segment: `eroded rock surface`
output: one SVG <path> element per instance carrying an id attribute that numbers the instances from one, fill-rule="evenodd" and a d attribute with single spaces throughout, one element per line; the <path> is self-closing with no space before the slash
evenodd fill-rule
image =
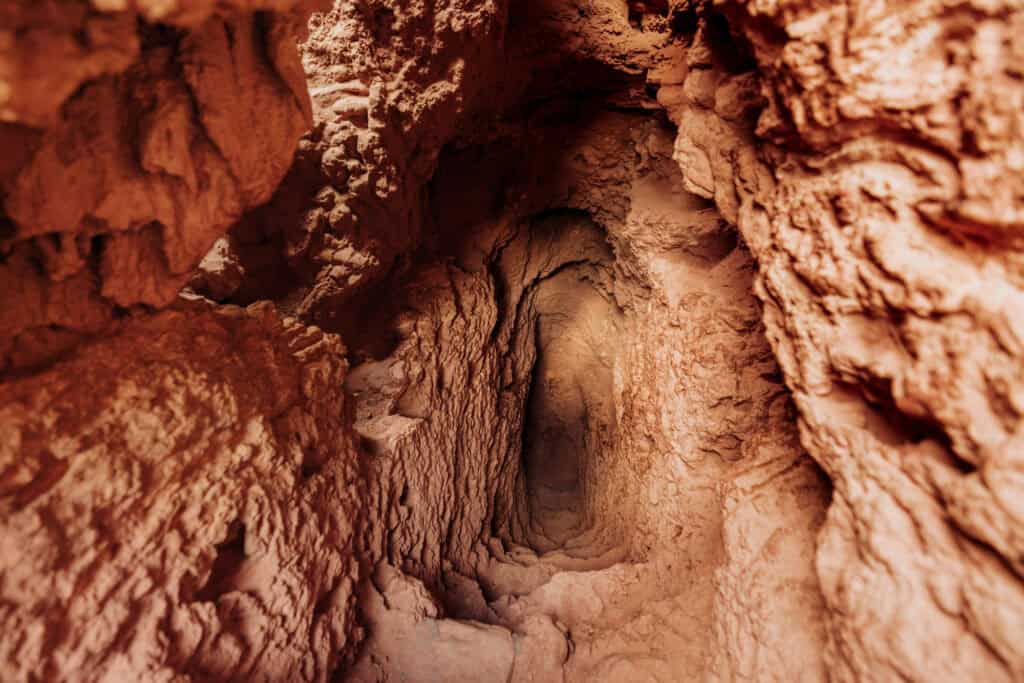
<path id="1" fill-rule="evenodd" d="M 2 506 L 0 582 L 3 675 L 6 680 L 326 680 L 342 658 L 353 653 L 354 615 L 362 489 L 353 437 L 344 420 L 344 348 L 336 338 L 277 315 L 269 304 L 239 310 L 195 303 L 127 324 L 115 337 L 86 345 L 47 371 L 2 385 L 0 463 Z"/>
<path id="2" fill-rule="evenodd" d="M 723 8 L 757 59 L 765 105 L 754 125 L 735 116 L 755 95 L 738 96 L 750 75 L 732 74 L 710 41 L 704 54 L 666 76 L 659 96 L 681 128 L 675 150 L 688 187 L 716 202 L 737 223 L 759 264 L 758 292 L 764 303 L 768 334 L 799 408 L 802 442 L 831 478 L 836 490 L 818 546 L 816 565 L 826 603 L 829 674 L 840 681 L 872 678 L 1016 680 L 1021 676 L 1021 649 L 1010 644 L 1024 606 L 1012 528 L 1020 522 L 1012 493 L 1020 422 L 1020 277 L 1018 239 L 1024 185 L 1018 157 L 1022 141 L 1020 35 L 1021 8 L 1016 3 L 914 3 L 907 5 L 809 4 L 788 10 L 775 3 L 728 4 Z"/>
<path id="3" fill-rule="evenodd" d="M 309 99 L 295 41 L 314 5 L 298 0 L 271 3 L 157 2 L 22 2 L 7 0 L 0 8 L 0 139 L 6 151 L 0 175 L 0 286 L 6 294 L 0 302 L 0 371 L 34 366 L 72 346 L 83 334 L 102 333 L 116 317 L 135 307 L 164 307 L 171 303 L 216 239 L 247 209 L 268 200 L 289 167 L 297 140 L 310 124 Z"/>
<path id="4" fill-rule="evenodd" d="M 0 678 L 6 680 L 705 681 L 1019 680 L 1023 675 L 1019 457 L 1022 405 L 1019 231 L 1024 213 L 1024 14 L 1016 2 L 902 3 L 634 0 L 339 0 L 330 7 L 307 2 L 79 2 L 0 5 L 0 284 Z"/>
<path id="5" fill-rule="evenodd" d="M 793 410 L 765 338 L 752 288 L 753 262 L 714 206 L 683 189 L 670 128 L 641 109 L 623 112 L 598 93 L 581 106 L 571 101 L 553 102 L 520 127 L 511 126 L 481 144 L 443 154 L 431 189 L 432 216 L 457 220 L 458 233 L 444 233 L 441 266 L 415 267 L 389 295 L 406 303 L 380 328 L 397 336 L 395 348 L 352 369 L 359 428 L 388 472 L 379 506 L 397 509 L 380 556 L 438 597 L 428 614 L 404 606 L 381 609 L 382 584 L 365 596 L 378 628 L 415 629 L 435 653 L 458 651 L 460 637 L 428 625 L 447 618 L 509 629 L 518 644 L 512 680 L 682 680 L 747 676 L 818 680 L 824 676 L 823 606 L 814 567 L 815 537 L 828 503 L 829 485 L 797 443 Z M 380 636 L 371 637 L 351 680 L 419 679 L 415 658 Z M 538 141 L 562 140 L 521 153 L 527 135 Z M 453 665 L 447 672 L 455 680 L 475 680 Z M 754 510 L 769 505 L 777 514 L 763 519 Z M 494 177 L 514 179 L 496 193 Z M 489 198 L 466 205 L 463 196 Z M 449 390 L 466 400 L 448 402 Z"/>

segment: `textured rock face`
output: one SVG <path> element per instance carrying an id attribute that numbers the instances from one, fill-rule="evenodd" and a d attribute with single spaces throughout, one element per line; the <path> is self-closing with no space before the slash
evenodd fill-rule
<path id="1" fill-rule="evenodd" d="M 3 504 L 0 624 L 5 634 L 0 652 L 6 680 L 241 680 L 324 680 L 352 646 L 357 531 L 362 519 L 355 444 L 344 422 L 344 349 L 337 339 L 291 320 L 282 321 L 268 304 L 243 310 L 194 303 L 127 325 L 116 337 L 84 346 L 72 357 L 33 377 L 3 384 L 0 418 L 5 426 L 0 454 Z"/>
<path id="2" fill-rule="evenodd" d="M 755 132 L 776 144 L 757 153 L 747 127 L 734 117 L 735 92 L 747 75 L 730 75 L 710 45 L 705 58 L 677 71 L 659 95 L 681 127 L 675 150 L 689 188 L 714 198 L 726 215 L 733 214 L 760 267 L 758 291 L 764 302 L 767 331 L 800 411 L 802 441 L 834 482 L 835 492 L 815 561 L 826 602 L 829 671 L 836 679 L 886 678 L 1011 680 L 1021 677 L 1021 651 L 1010 635 L 1020 629 L 1021 584 L 1013 529 L 1019 522 L 1015 468 L 1020 412 L 1019 260 L 1014 235 L 1022 223 L 1021 115 L 1020 8 L 1016 3 L 910 3 L 906 5 L 811 4 L 790 10 L 772 3 L 727 5 L 729 16 L 753 46 L 767 98 Z"/>
<path id="3" fill-rule="evenodd" d="M 6 2 L 0 10 L 0 136 L 6 151 L 0 170 L 0 286 L 7 294 L 0 304 L 0 371 L 44 362 L 85 334 L 102 332 L 119 315 L 138 306 L 162 307 L 170 304 L 211 245 L 244 210 L 267 200 L 288 169 L 297 139 L 309 126 L 310 104 L 295 42 L 312 7 L 309 2 L 135 2 L 80 2 Z"/>
<path id="4" fill-rule="evenodd" d="M 0 322 L 0 680 L 704 681 L 1017 680 L 1023 677 L 1019 446 L 1022 394 L 1019 231 L 1024 213 L 1024 13 L 1015 3 L 540 0 L 368 0 L 189 3 L 96 1 L 0 4 Z"/>
<path id="5" fill-rule="evenodd" d="M 423 188 L 432 175 L 439 152 L 470 117 L 475 103 L 494 96 L 506 18 L 504 3 L 454 0 L 439 2 L 336 2 L 331 10 L 314 16 L 303 54 L 315 125 L 299 146 L 297 160 L 272 202 L 247 215 L 233 231 L 229 241 L 232 253 L 250 277 L 222 293 L 209 288 L 222 279 L 201 271 L 193 286 L 222 300 L 231 296 L 248 301 L 271 296 L 294 313 L 331 329 L 346 329 L 363 312 L 356 297 L 394 268 L 396 259 L 425 240 Z"/>

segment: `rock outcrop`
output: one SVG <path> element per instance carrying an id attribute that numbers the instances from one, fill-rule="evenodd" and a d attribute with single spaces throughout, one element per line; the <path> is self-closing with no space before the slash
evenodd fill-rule
<path id="1" fill-rule="evenodd" d="M 297 140 L 310 124 L 310 104 L 296 42 L 313 7 L 308 0 L 210 2 L 23 2 L 8 0 L 0 9 L 0 135 L 5 151 L 0 173 L 0 287 L 6 294 L 0 302 L 0 371 L 37 366 L 73 346 L 84 335 L 102 333 L 116 319 L 135 309 L 169 306 L 213 243 L 247 209 L 267 201 L 290 166 Z"/>

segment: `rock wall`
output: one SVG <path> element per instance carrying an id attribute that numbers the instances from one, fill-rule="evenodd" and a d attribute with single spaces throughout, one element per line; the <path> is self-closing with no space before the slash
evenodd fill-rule
<path id="1" fill-rule="evenodd" d="M 2 501 L 0 579 L 0 660 L 5 680 L 325 680 L 354 646 L 354 586 L 359 576 L 356 543 L 363 518 L 356 444 L 345 420 L 344 349 L 336 338 L 277 315 L 269 304 L 243 309 L 194 302 L 124 326 L 118 335 L 80 347 L 74 356 L 28 378 L 9 381 L 0 390 Z"/>
<path id="2" fill-rule="evenodd" d="M 761 97 L 715 48 L 712 26 L 705 20 L 698 32 L 705 45 L 665 78 L 659 96 L 680 126 L 675 149 L 688 189 L 713 199 L 737 225 L 759 264 L 757 291 L 764 304 L 768 335 L 799 409 L 802 442 L 836 487 L 815 560 L 825 600 L 829 674 L 840 681 L 871 678 L 1016 680 L 1021 676 L 1020 649 L 1011 643 L 1024 606 L 1012 530 L 1020 515 L 1012 502 L 1020 413 L 1019 270 L 1015 232 L 1021 226 L 1021 98 L 1020 6 L 1013 3 L 914 3 L 839 3 L 723 3 L 721 9 L 758 63 Z M 737 117 L 742 101 L 764 103 L 756 119 Z"/>
<path id="3" fill-rule="evenodd" d="M 464 0 L 418 3 L 374 1 L 340 2 L 311 20 L 309 37 L 302 50 L 313 107 L 314 126 L 300 143 L 296 160 L 273 200 L 243 217 L 223 245 L 229 258 L 211 258 L 196 276 L 193 287 L 215 298 L 251 301 L 271 297 L 288 310 L 327 329 L 359 334 L 350 322 L 364 315 L 367 287 L 377 284 L 395 268 L 398 258 L 426 240 L 423 189 L 433 174 L 439 152 L 501 87 L 496 78 L 508 13 L 505 2 L 471 2 Z M 228 272 L 245 272 L 248 278 L 224 278 L 226 259 Z"/>
<path id="4" fill-rule="evenodd" d="M 1024 117 L 1024 13 L 1014 2 L 898 3 L 647 0 L 512 0 L 180 2 L 0 2 L 0 322 L 0 678 L 7 680 L 553 681 L 686 680 L 1019 680 L 1021 587 L 1017 456 L 1022 405 L 1018 301 Z"/>
<path id="5" fill-rule="evenodd" d="M 308 2 L 289 0 L 274 3 L 228 2 L 118 2 L 81 0 L 62 4 L 7 1 L 0 8 L 0 137 L 7 152 L 0 168 L 0 286 L 7 294 L 0 305 L 0 371 L 30 367 L 50 360 L 88 334 L 99 334 L 131 310 L 169 305 L 216 239 L 247 209 L 267 201 L 288 169 L 297 140 L 310 124 L 309 98 L 295 43 L 313 6 Z"/>

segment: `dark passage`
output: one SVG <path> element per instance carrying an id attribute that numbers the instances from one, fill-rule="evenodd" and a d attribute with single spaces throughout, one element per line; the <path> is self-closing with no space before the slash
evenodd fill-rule
<path id="1" fill-rule="evenodd" d="M 570 545 L 572 539 L 582 534 L 591 525 L 587 505 L 588 480 L 598 471 L 597 461 L 613 433 L 613 362 L 617 344 L 617 308 L 605 288 L 609 274 L 605 265 L 589 261 L 564 267 L 538 284 L 533 297 L 537 354 L 529 400 L 526 407 L 523 463 L 534 544 L 541 551 Z"/>

